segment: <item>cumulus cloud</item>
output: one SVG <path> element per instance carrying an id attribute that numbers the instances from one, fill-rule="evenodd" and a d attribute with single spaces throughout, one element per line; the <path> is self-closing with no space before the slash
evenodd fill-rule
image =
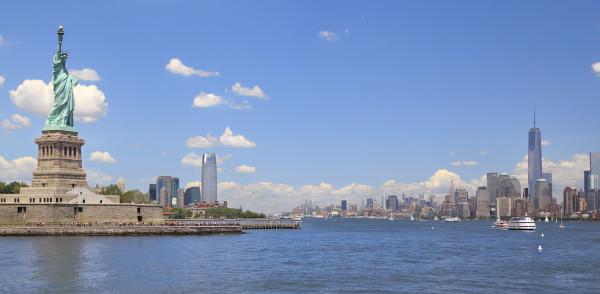
<path id="1" fill-rule="evenodd" d="M 324 40 L 329 42 L 334 41 L 339 39 L 339 37 L 335 32 L 327 31 L 320 31 L 318 35 L 319 37 L 320 38 Z"/>
<path id="2" fill-rule="evenodd" d="M 489 154 L 488 153 L 488 151 L 478 151 L 478 154 L 483 155 Z"/>
<path id="3" fill-rule="evenodd" d="M 591 64 L 593 65 L 591 66 L 594 72 L 599 76 L 600 76 L 600 62 L 596 62 L 598 63 Z"/>
<path id="4" fill-rule="evenodd" d="M 0 87 L 1 89 L 5 81 L 5 78 L 2 76 L 0 76 Z"/>
<path id="5" fill-rule="evenodd" d="M 233 135 L 233 133 L 228 126 L 226 129 L 224 133 L 219 139 L 221 144 L 225 146 L 240 147 L 256 147 L 256 143 L 250 141 L 245 138 L 244 136 L 240 135 Z"/>
<path id="6" fill-rule="evenodd" d="M 194 148 L 209 148 L 218 146 L 219 144 L 216 137 L 211 137 L 208 133 L 206 137 L 200 136 L 193 137 L 186 140 L 186 146 Z"/>
<path id="7" fill-rule="evenodd" d="M 197 154 L 194 152 L 193 152 L 185 155 L 182 160 L 181 163 L 182 166 L 189 166 L 198 167 L 202 167 L 202 156 Z"/>
<path id="8" fill-rule="evenodd" d="M 252 89 L 245 87 L 242 86 L 241 83 L 237 82 L 232 86 L 231 91 L 238 95 L 243 96 L 251 96 L 264 99 L 268 99 L 268 98 L 260 88 L 256 84 Z"/>
<path id="9" fill-rule="evenodd" d="M 98 162 L 115 163 L 116 161 L 108 152 L 104 152 L 96 151 L 92 153 L 91 152 L 89 160 L 92 161 Z"/>
<path id="10" fill-rule="evenodd" d="M 551 142 L 542 140 L 541 145 L 542 146 L 549 146 L 553 144 Z"/>
<path id="11" fill-rule="evenodd" d="M 197 95 L 194 99 L 193 103 L 193 107 L 198 107 L 203 108 L 215 106 L 220 104 L 224 102 L 223 101 L 222 98 L 216 95 L 202 92 L 201 94 Z"/>
<path id="12" fill-rule="evenodd" d="M 113 177 L 101 171 L 96 170 L 92 169 L 85 169 L 86 174 L 86 178 L 90 186 L 95 186 L 96 184 L 101 185 L 110 181 L 113 180 Z"/>
<path id="13" fill-rule="evenodd" d="M 84 70 L 79 70 L 73 69 L 69 70 L 69 73 L 76 78 L 79 79 L 87 81 L 99 81 L 100 79 L 99 75 L 98 74 L 95 70 L 87 68 L 82 69 Z"/>
<path id="14" fill-rule="evenodd" d="M 229 103 L 229 107 L 235 109 L 235 110 L 239 110 L 252 109 L 252 107 L 249 103 L 249 102 L 245 100 L 245 101 L 242 102 L 242 104 Z"/>
<path id="15" fill-rule="evenodd" d="M 37 160 L 32 157 L 23 157 L 15 159 L 10 161 L 5 159 L 4 157 L 0 156 L 0 181 L 8 182 L 15 181 L 30 181 L 32 178 L 33 172 L 37 165 Z"/>
<path id="16" fill-rule="evenodd" d="M 236 172 L 245 173 L 252 173 L 256 172 L 256 168 L 254 167 L 248 166 L 244 164 L 240 166 L 237 166 L 235 169 Z"/>
<path id="17" fill-rule="evenodd" d="M 187 189 L 193 187 L 201 187 L 201 181 L 196 181 L 194 182 L 190 182 L 186 184 L 185 189 Z"/>
<path id="18" fill-rule="evenodd" d="M 196 69 L 183 65 L 183 64 L 180 60 L 176 58 L 172 58 L 169 63 L 165 66 L 165 69 L 171 72 L 176 74 L 180 74 L 184 76 L 197 75 L 202 77 L 217 76 L 219 75 L 219 72 L 207 72 L 202 70 Z"/>
<path id="19" fill-rule="evenodd" d="M 544 173 L 548 172 L 552 173 L 553 187 L 553 193 L 558 199 L 562 199 L 557 195 L 561 195 L 565 187 L 575 187 L 581 189 L 583 188 L 583 173 L 585 170 L 589 170 L 589 155 L 585 154 L 575 154 L 567 160 L 560 160 L 554 161 L 548 158 L 542 158 L 542 169 Z M 526 155 L 514 168 L 513 173 L 521 182 L 523 188 L 527 187 L 528 183 L 528 156 Z"/>
<path id="20" fill-rule="evenodd" d="M 478 165 L 479 163 L 475 161 L 467 161 L 459 162 L 461 161 L 457 161 L 449 163 L 454 166 L 458 166 L 462 165 L 469 166 L 474 165 Z"/>
<path id="21" fill-rule="evenodd" d="M 231 159 L 232 155 L 230 154 L 228 154 L 224 156 L 218 156 L 217 154 L 216 159 L 217 166 L 218 165 L 220 165 L 224 163 L 228 160 Z"/>
<path id="22" fill-rule="evenodd" d="M 52 82 L 46 84 L 41 80 L 25 80 L 22 84 L 18 86 L 16 90 L 9 90 L 10 98 L 19 109 L 23 109 L 36 116 L 44 118 L 47 117 L 54 102 L 54 95 Z M 77 85 L 74 89 L 75 103 L 74 118 L 76 121 L 89 122 L 97 121 L 100 117 L 105 116 L 108 105 L 105 101 L 105 94 L 94 85 L 87 86 L 83 85 Z"/>
<path id="23" fill-rule="evenodd" d="M 29 118 L 18 114 L 12 114 L 11 116 L 11 120 L 7 119 L 3 120 L 1 124 L 1 127 L 7 129 L 13 130 L 22 129 L 26 127 L 30 127 L 31 126 L 31 122 Z"/>

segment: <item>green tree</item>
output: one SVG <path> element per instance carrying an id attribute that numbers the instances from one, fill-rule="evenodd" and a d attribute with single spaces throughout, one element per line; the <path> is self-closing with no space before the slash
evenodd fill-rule
<path id="1" fill-rule="evenodd" d="M 183 219 L 190 218 L 193 216 L 193 212 L 191 210 L 183 208 L 174 208 L 170 211 L 174 214 L 174 218 L 179 219 Z"/>
<path id="2" fill-rule="evenodd" d="M 122 192 L 119 187 L 115 184 L 110 184 L 109 186 L 103 189 L 99 192 L 99 194 L 106 195 L 117 195 L 121 196 L 122 194 Z"/>
<path id="3" fill-rule="evenodd" d="M 141 204 L 150 203 L 150 201 L 148 193 L 143 193 L 139 190 L 138 189 L 134 190 L 131 190 L 124 193 L 120 196 L 121 203 L 136 203 Z"/>
<path id="4" fill-rule="evenodd" d="M 28 187 L 27 183 L 14 181 L 8 184 L 4 182 L 0 182 L 0 194 L 19 194 L 20 192 L 20 188 L 23 187 Z"/>

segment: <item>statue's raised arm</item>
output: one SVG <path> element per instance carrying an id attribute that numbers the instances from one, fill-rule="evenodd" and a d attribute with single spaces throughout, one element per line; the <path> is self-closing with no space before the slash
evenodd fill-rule
<path id="1" fill-rule="evenodd" d="M 58 32 L 58 43 L 56 55 L 54 56 L 53 69 L 53 76 L 52 83 L 54 87 L 54 104 L 49 114 L 43 130 L 63 130 L 76 132 L 76 130 L 73 126 L 73 113 L 75 104 L 73 92 L 74 87 L 77 85 L 78 81 L 67 72 L 66 67 L 66 62 L 68 55 L 66 52 L 62 52 L 62 42 L 64 33 L 62 25 L 60 26 Z"/>

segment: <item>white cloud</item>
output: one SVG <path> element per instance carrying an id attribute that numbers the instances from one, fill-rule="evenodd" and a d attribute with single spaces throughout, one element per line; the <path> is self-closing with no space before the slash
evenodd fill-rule
<path id="1" fill-rule="evenodd" d="M 0 77 L 0 87 L 1 89 L 5 81 L 5 77 L 1 76 Z"/>
<path id="2" fill-rule="evenodd" d="M 13 181 L 31 181 L 33 174 L 33 172 L 37 165 L 37 160 L 32 157 L 23 157 L 19 158 L 9 161 L 4 158 L 0 155 L 0 181 L 8 182 Z"/>
<path id="3" fill-rule="evenodd" d="M 591 64 L 593 65 L 591 66 L 594 72 L 599 76 L 600 76 L 600 62 L 596 62 L 598 63 Z"/>
<path id="4" fill-rule="evenodd" d="M 223 101 L 222 98 L 216 95 L 212 94 L 207 94 L 203 92 L 201 94 L 197 95 L 194 99 L 193 103 L 193 107 L 198 107 L 202 108 L 215 106 L 220 104 L 224 102 Z"/>
<path id="5" fill-rule="evenodd" d="M 467 166 L 478 165 L 479 163 L 475 161 L 467 161 L 459 162 L 461 161 L 457 161 L 449 163 L 454 166 L 458 166 L 463 165 Z"/>
<path id="6" fill-rule="evenodd" d="M 318 35 L 319 37 L 320 38 L 324 40 L 329 42 L 334 41 L 339 39 L 339 37 L 336 33 L 329 31 L 320 31 Z"/>
<path id="7" fill-rule="evenodd" d="M 229 107 L 235 109 L 235 110 L 239 110 L 252 109 L 252 107 L 249 103 L 249 102 L 245 100 L 241 103 L 243 104 L 237 104 L 233 103 L 233 102 L 229 104 Z"/>
<path id="8" fill-rule="evenodd" d="M 186 184 L 185 189 L 187 189 L 193 187 L 201 187 L 201 181 L 196 181 L 194 182 L 190 182 Z"/>
<path id="9" fill-rule="evenodd" d="M 245 87 L 244 87 L 238 82 L 237 82 L 232 86 L 231 91 L 238 95 L 243 96 L 251 96 L 259 98 L 268 99 L 268 98 L 260 88 L 256 84 L 252 89 Z"/>
<path id="10" fill-rule="evenodd" d="M 28 112 L 36 116 L 44 118 L 47 117 L 54 103 L 54 95 L 52 82 L 46 84 L 41 80 L 25 80 L 22 84 L 18 86 L 16 90 L 9 91 L 11 101 L 20 109 L 24 109 Z M 94 85 L 87 86 L 83 85 L 77 85 L 74 89 L 75 102 L 74 119 L 78 121 L 87 122 L 92 122 L 97 121 L 100 117 L 105 116 L 108 105 L 105 101 L 105 94 Z"/>
<path id="11" fill-rule="evenodd" d="M 256 168 L 254 167 L 248 166 L 244 164 L 245 165 L 237 166 L 235 169 L 236 172 L 245 173 L 252 173 L 256 172 Z"/>
<path id="12" fill-rule="evenodd" d="M 575 154 L 567 160 L 563 160 L 553 161 L 547 158 L 542 158 L 542 169 L 544 173 L 548 172 L 552 173 L 553 186 L 554 196 L 560 201 L 562 193 L 565 187 L 574 187 L 582 189 L 583 187 L 583 173 L 585 170 L 589 170 L 589 155 L 585 154 Z M 522 160 L 514 167 L 513 174 L 521 181 L 522 189 L 528 186 L 528 157 L 524 156 Z"/>
<path id="13" fill-rule="evenodd" d="M 111 163 L 115 163 L 116 161 L 108 152 L 104 152 L 96 151 L 92 153 L 91 152 L 89 160 L 91 161 L 102 162 Z"/>
<path id="14" fill-rule="evenodd" d="M 167 153 L 163 151 L 161 154 L 161 156 L 166 156 L 167 154 Z"/>
<path id="15" fill-rule="evenodd" d="M 450 151 L 450 156 L 454 156 L 455 154 L 455 152 L 454 151 Z"/>
<path id="16" fill-rule="evenodd" d="M 113 180 L 113 177 L 101 171 L 96 170 L 92 169 L 85 169 L 86 174 L 86 178 L 89 186 L 95 186 L 96 184 L 101 185 L 110 181 Z"/>
<path id="17" fill-rule="evenodd" d="M 202 77 L 217 76 L 219 75 L 219 72 L 207 72 L 202 70 L 196 69 L 191 68 L 184 65 L 182 63 L 179 59 L 175 58 L 172 58 L 169 63 L 165 66 L 165 69 L 171 72 L 176 74 L 180 74 L 184 76 L 197 75 Z"/>
<path id="18" fill-rule="evenodd" d="M 483 155 L 489 154 L 488 153 L 488 151 L 478 151 L 478 154 Z"/>
<path id="19" fill-rule="evenodd" d="M 11 120 L 6 119 L 1 123 L 1 127 L 7 129 L 13 130 L 22 129 L 26 127 L 30 127 L 31 126 L 31 122 L 29 118 L 18 114 L 14 114 L 11 116 Z"/>
<path id="20" fill-rule="evenodd" d="M 548 146 L 552 145 L 552 143 L 548 141 L 544 141 L 544 139 L 541 143 L 541 146 Z"/>
<path id="21" fill-rule="evenodd" d="M 217 166 L 218 165 L 220 165 L 224 163 L 228 160 L 231 159 L 232 155 L 230 154 L 228 154 L 224 156 L 218 156 L 217 154 L 216 159 Z"/>
<path id="22" fill-rule="evenodd" d="M 194 148 L 210 148 L 218 146 L 219 144 L 216 137 L 211 137 L 208 133 L 206 137 L 200 136 L 190 138 L 185 142 L 186 146 Z"/>
<path id="23" fill-rule="evenodd" d="M 202 167 L 202 156 L 200 155 L 198 155 L 194 152 L 193 152 L 185 155 L 182 160 L 181 163 L 182 166 L 187 166 Z"/>
<path id="24" fill-rule="evenodd" d="M 226 129 L 224 133 L 220 138 L 220 142 L 221 144 L 226 146 L 241 147 L 256 147 L 256 143 L 250 141 L 244 138 L 244 136 L 240 135 L 235 135 L 235 137 L 229 127 L 226 127 Z"/>
<path id="25" fill-rule="evenodd" d="M 350 32 L 349 28 L 346 28 L 344 32 L 345 32 L 346 35 L 349 35 L 350 33 Z"/>
<path id="26" fill-rule="evenodd" d="M 97 81 L 101 80 L 98 74 L 95 70 L 87 68 L 82 69 L 84 70 L 79 70 L 73 69 L 69 70 L 69 73 L 73 76 L 78 79 L 89 81 Z"/>

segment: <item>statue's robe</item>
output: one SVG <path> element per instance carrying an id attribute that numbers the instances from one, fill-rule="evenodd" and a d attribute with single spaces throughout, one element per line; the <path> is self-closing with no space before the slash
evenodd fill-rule
<path id="1" fill-rule="evenodd" d="M 64 128 L 73 127 L 73 113 L 75 105 L 73 90 L 78 83 L 77 79 L 71 76 L 66 69 L 64 61 L 61 58 L 59 52 L 54 56 L 53 65 L 53 77 L 52 82 L 54 86 L 54 104 L 48 116 L 44 129 L 52 129 L 53 127 Z"/>

